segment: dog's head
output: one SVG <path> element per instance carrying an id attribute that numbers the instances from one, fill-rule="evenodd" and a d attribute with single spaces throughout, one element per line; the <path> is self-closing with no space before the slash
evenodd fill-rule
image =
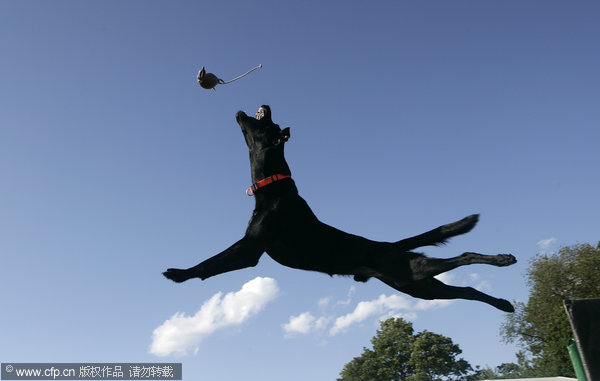
<path id="1" fill-rule="evenodd" d="M 281 129 L 278 125 L 273 123 L 271 116 L 271 108 L 267 105 L 263 105 L 258 110 L 254 118 L 246 115 L 243 111 L 239 111 L 236 116 L 236 119 L 241 128 L 250 151 L 257 151 L 266 149 L 283 147 L 284 143 L 290 138 L 290 128 Z"/>

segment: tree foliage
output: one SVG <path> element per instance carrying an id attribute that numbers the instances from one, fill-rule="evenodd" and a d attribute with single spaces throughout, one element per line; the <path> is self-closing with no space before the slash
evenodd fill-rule
<path id="1" fill-rule="evenodd" d="M 454 380 L 463 379 L 471 369 L 469 363 L 456 357 L 462 352 L 458 345 L 454 344 L 450 338 L 441 335 L 426 331 L 415 334 L 412 324 L 400 318 L 392 318 L 381 322 L 379 329 L 371 340 L 373 350 L 364 348 L 361 356 L 355 358 L 344 366 L 337 381 L 393 381 Z"/>
<path id="2" fill-rule="evenodd" d="M 501 329 L 503 337 L 507 342 L 516 342 L 532 355 L 530 366 L 532 374 L 539 377 L 548 376 L 575 376 L 566 346 L 569 340 L 573 335 L 563 305 L 564 299 L 579 299 L 600 297 L 600 241 L 596 247 L 586 244 L 579 244 L 562 248 L 553 255 L 539 254 L 532 260 L 527 271 L 527 282 L 530 289 L 529 300 L 525 303 L 515 303 L 516 312 L 508 316 Z"/>
<path id="3" fill-rule="evenodd" d="M 476 368 L 475 372 L 467 377 L 467 380 L 479 381 L 480 380 L 497 380 L 504 379 L 527 378 L 535 377 L 535 373 L 531 367 L 531 363 L 524 352 L 521 351 L 516 354 L 517 359 L 517 363 L 503 363 L 494 368 L 487 367 L 483 369 Z"/>

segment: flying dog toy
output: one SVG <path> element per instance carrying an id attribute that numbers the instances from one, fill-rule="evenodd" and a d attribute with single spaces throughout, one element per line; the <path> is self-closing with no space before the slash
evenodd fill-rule
<path id="1" fill-rule="evenodd" d="M 228 84 L 241 78 L 245 76 L 253 71 L 257 69 L 262 68 L 262 63 L 247 72 L 229 81 L 224 81 L 216 76 L 215 74 L 211 73 L 207 73 L 204 67 L 198 72 L 197 81 L 200 86 L 205 89 L 212 89 L 216 91 L 215 87 L 219 84 Z"/>

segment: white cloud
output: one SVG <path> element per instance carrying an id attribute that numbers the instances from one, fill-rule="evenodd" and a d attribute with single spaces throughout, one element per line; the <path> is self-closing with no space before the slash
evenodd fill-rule
<path id="1" fill-rule="evenodd" d="M 348 291 L 347 294 L 347 298 L 344 300 L 339 300 L 335 303 L 334 308 L 340 306 L 346 306 L 350 304 L 352 300 L 352 296 L 354 295 L 356 291 L 356 288 L 353 284 Z"/>
<path id="2" fill-rule="evenodd" d="M 178 312 L 153 331 L 153 340 L 149 351 L 158 356 L 167 356 L 172 354 L 185 355 L 192 347 L 195 354 L 198 350 L 197 346 L 203 339 L 217 330 L 227 327 L 240 325 L 245 321 L 259 312 L 278 295 L 279 290 L 275 279 L 258 277 L 243 285 L 239 291 L 227 293 L 223 298 L 221 291 L 206 301 L 194 315 L 187 316 L 183 313 Z"/>
<path id="3" fill-rule="evenodd" d="M 286 334 L 294 334 L 296 333 L 305 334 L 309 333 L 312 329 L 315 318 L 310 312 L 305 312 L 297 316 L 291 316 L 289 322 L 282 326 Z"/>
<path id="4" fill-rule="evenodd" d="M 488 292 L 492 291 L 492 286 L 490 282 L 486 280 L 482 280 L 484 281 L 479 282 L 474 288 L 480 291 L 484 292 Z"/>
<path id="5" fill-rule="evenodd" d="M 557 239 L 553 237 L 550 238 L 541 240 L 537 242 L 537 245 L 539 249 L 540 249 L 542 253 L 546 253 L 547 250 L 553 245 L 557 242 Z"/>
<path id="6" fill-rule="evenodd" d="M 328 297 L 324 298 L 319 299 L 318 304 L 319 309 L 323 312 L 326 311 L 327 307 L 328 307 L 330 302 L 330 298 Z"/>
<path id="7" fill-rule="evenodd" d="M 400 318 L 413 321 L 417 319 L 418 315 L 414 312 L 402 313 L 398 313 L 393 311 L 389 311 L 387 314 L 383 315 L 378 318 L 378 323 L 384 321 L 388 319 L 393 318 L 395 319 Z"/>
<path id="8" fill-rule="evenodd" d="M 356 287 L 357 286 L 353 285 L 349 288 L 347 295 L 349 298 L 353 296 L 356 292 Z"/>
<path id="9" fill-rule="evenodd" d="M 481 279 L 481 275 L 477 273 L 471 273 L 470 275 L 469 273 L 470 280 L 474 282 L 479 282 L 473 287 L 476 289 L 483 292 L 488 292 L 492 290 L 492 286 L 490 282 L 487 280 L 483 280 Z"/>
<path id="10" fill-rule="evenodd" d="M 314 325 L 314 330 L 318 331 L 321 330 L 325 329 L 327 325 L 331 319 L 323 316 L 316 320 L 315 324 Z"/>
<path id="11" fill-rule="evenodd" d="M 408 299 L 399 295 L 394 294 L 389 296 L 384 295 L 380 295 L 378 299 L 359 302 L 353 312 L 339 317 L 335 321 L 333 326 L 329 331 L 330 336 L 333 336 L 343 331 L 353 324 L 361 322 L 374 315 L 381 315 L 397 310 L 410 308 L 410 303 Z"/>
<path id="12" fill-rule="evenodd" d="M 308 334 L 312 332 L 319 331 L 323 330 L 328 324 L 330 319 L 324 316 L 317 319 L 309 312 L 304 312 L 299 315 L 295 316 L 291 316 L 289 322 L 282 325 L 282 327 L 285 333 L 285 337 L 291 337 L 297 334 Z"/>
<path id="13" fill-rule="evenodd" d="M 448 284 L 452 282 L 454 280 L 455 276 L 454 274 L 451 274 L 447 272 L 433 276 L 435 278 L 444 283 Z"/>
<path id="14" fill-rule="evenodd" d="M 323 308 L 329 304 L 329 298 L 324 298 L 320 299 L 318 304 L 323 315 L 317 319 L 311 312 L 304 312 L 296 316 L 291 316 L 288 322 L 281 325 L 287 338 L 292 337 L 298 334 L 307 334 L 324 330 L 333 320 L 333 324 L 328 332 L 330 336 L 334 336 L 346 330 L 352 325 L 363 322 L 372 317 L 377 317 L 379 321 L 394 317 L 398 318 L 400 317 L 409 320 L 414 320 L 418 317 L 416 311 L 422 311 L 446 307 L 454 302 L 454 300 L 425 300 L 415 299 L 416 303 L 410 298 L 398 294 L 386 295 L 381 294 L 377 299 L 366 301 L 362 301 L 358 303 L 352 312 L 335 318 L 327 315 Z M 450 279 L 452 276 L 441 276 L 445 279 Z M 338 301 L 333 307 L 340 304 Z"/>
<path id="15" fill-rule="evenodd" d="M 427 310 L 436 309 L 448 306 L 452 304 L 456 300 L 441 300 L 443 299 L 428 300 L 420 299 L 413 307 L 414 310 Z"/>

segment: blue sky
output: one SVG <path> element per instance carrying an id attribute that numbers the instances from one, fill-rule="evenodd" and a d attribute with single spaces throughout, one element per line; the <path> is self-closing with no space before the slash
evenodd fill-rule
<path id="1" fill-rule="evenodd" d="M 555 1 L 309 2 L 26 1 L 0 1 L 0 302 L 0 361 L 8 362 L 182 362 L 184 379 L 330 380 L 369 343 L 381 318 L 404 315 L 416 328 L 450 336 L 472 365 L 492 366 L 515 360 L 516 347 L 499 342 L 499 327 L 505 314 L 485 304 L 465 301 L 425 303 L 399 294 L 376 280 L 362 285 L 351 280 L 285 268 L 264 255 L 257 267 L 177 285 L 160 276 L 167 267 L 189 267 L 223 250 L 242 236 L 255 202 L 243 193 L 250 182 L 247 148 L 234 118 L 239 109 L 252 113 L 262 104 L 271 105 L 275 122 L 292 130 L 285 151 L 299 190 L 321 220 L 346 231 L 379 240 L 395 241 L 475 213 L 482 213 L 478 227 L 444 247 L 425 249 L 427 255 L 446 258 L 467 251 L 514 254 L 520 262 L 509 268 L 470 266 L 442 275 L 451 284 L 475 286 L 497 297 L 526 301 L 528 292 L 524 277 L 528 262 L 537 252 L 553 252 L 563 245 L 598 241 L 600 108 L 599 3 Z M 226 81 L 260 64 L 263 68 L 215 92 L 201 89 L 194 78 L 202 65 Z"/>

